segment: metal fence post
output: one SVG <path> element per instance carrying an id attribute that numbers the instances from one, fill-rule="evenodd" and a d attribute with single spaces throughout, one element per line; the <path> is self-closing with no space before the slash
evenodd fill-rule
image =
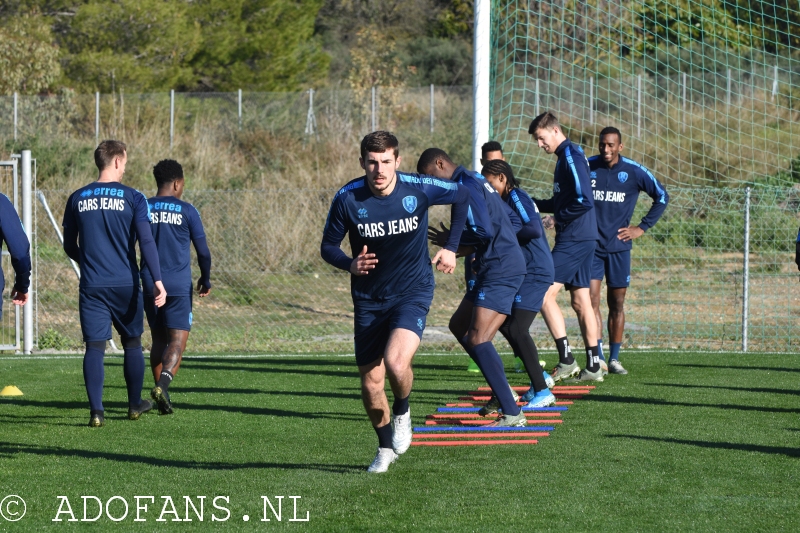
<path id="1" fill-rule="evenodd" d="M 744 248 L 743 271 L 743 293 L 742 316 L 742 352 L 747 352 L 748 348 L 748 331 L 749 309 L 749 255 L 750 233 L 750 210 L 751 188 L 747 186 L 746 190 L 745 207 L 744 232 Z"/>
<path id="2" fill-rule="evenodd" d="M 434 84 L 430 84 L 430 132 L 433 133 L 434 131 Z"/>
<path id="3" fill-rule="evenodd" d="M 96 94 L 96 103 L 95 110 L 96 114 L 95 119 L 95 136 L 96 138 L 95 145 L 99 144 L 99 137 L 100 115 L 100 95 L 99 90 Z"/>
<path id="4" fill-rule="evenodd" d="M 29 242 L 33 242 L 32 225 L 33 221 L 32 212 L 32 177 L 31 154 L 31 150 L 22 150 L 22 221 L 24 230 Z M 33 309 L 35 298 L 33 287 L 30 287 L 28 294 L 28 301 L 23 307 L 23 354 L 30 354 L 32 350 L 34 342 L 33 335 Z"/>
<path id="5" fill-rule="evenodd" d="M 637 137 L 641 137 L 641 123 L 642 101 L 642 76 L 638 74 L 638 78 L 637 85 L 638 86 L 637 93 L 637 98 L 638 102 L 637 109 Z"/>
<path id="6" fill-rule="evenodd" d="M 593 76 L 590 76 L 589 93 L 589 121 L 590 125 L 594 123 L 593 107 L 594 93 L 594 81 Z"/>
<path id="7" fill-rule="evenodd" d="M 14 136 L 14 140 L 17 141 L 18 118 L 18 93 L 14 91 L 13 106 L 13 116 Z"/>
<path id="8" fill-rule="evenodd" d="M 173 147 L 174 129 L 174 90 L 170 90 L 170 151 Z"/>
<path id="9" fill-rule="evenodd" d="M 376 88 L 377 87 L 373 86 L 371 92 L 371 130 L 372 132 L 376 131 L 377 127 L 376 112 Z"/>
<path id="10" fill-rule="evenodd" d="M 238 124 L 240 131 L 242 128 L 242 90 L 238 88 Z"/>
<path id="11" fill-rule="evenodd" d="M 309 98 L 309 105 L 307 113 L 307 118 L 305 130 L 305 135 L 316 135 L 316 120 L 314 112 L 314 88 L 308 90 Z"/>

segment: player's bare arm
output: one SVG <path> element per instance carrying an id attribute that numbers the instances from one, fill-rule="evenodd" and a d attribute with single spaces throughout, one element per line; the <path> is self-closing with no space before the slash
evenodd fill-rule
<path id="1" fill-rule="evenodd" d="M 350 271 L 353 275 L 360 276 L 369 274 L 369 271 L 374 269 L 378 262 L 378 260 L 375 253 L 368 253 L 368 249 L 365 244 L 359 255 L 353 259 L 350 267 Z"/>
<path id="2" fill-rule="evenodd" d="M 626 228 L 622 228 L 618 230 L 618 239 L 625 242 L 631 241 L 640 237 L 646 232 L 638 226 L 630 226 Z"/>

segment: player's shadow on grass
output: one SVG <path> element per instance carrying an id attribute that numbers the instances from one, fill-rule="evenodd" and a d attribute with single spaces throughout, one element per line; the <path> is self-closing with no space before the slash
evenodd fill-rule
<path id="1" fill-rule="evenodd" d="M 214 404 L 181 403 L 175 405 L 175 409 L 191 411 L 195 410 L 200 411 L 219 411 L 260 416 L 269 416 L 295 418 L 310 419 L 332 418 L 339 420 L 364 421 L 364 415 L 348 414 L 339 412 L 335 413 L 315 412 L 302 412 L 264 407 L 222 405 Z"/>
<path id="2" fill-rule="evenodd" d="M 359 376 L 356 368 L 345 370 L 339 370 L 335 371 L 331 370 L 295 368 L 277 368 L 277 365 L 272 365 L 272 361 L 261 360 L 261 365 L 257 367 L 233 366 L 232 365 L 201 361 L 193 361 L 189 364 L 182 364 L 182 368 L 190 368 L 198 370 L 220 371 L 251 372 L 285 374 L 301 374 L 317 376 L 322 376 L 350 378 Z M 231 360 L 226 360 L 230 364 Z"/>
<path id="3" fill-rule="evenodd" d="M 800 373 L 800 368 L 773 367 L 753 366 L 720 365 L 713 365 L 682 363 L 671 363 L 667 366 L 672 366 L 692 368 L 713 369 L 713 368 L 722 369 L 747 370 L 767 371 L 784 372 L 791 372 Z"/>
<path id="4" fill-rule="evenodd" d="M 346 465 L 311 463 L 259 462 L 236 463 L 214 462 L 186 461 L 171 459 L 165 459 L 140 455 L 40 446 L 20 443 L 0 442 L 0 457 L 12 457 L 16 454 L 23 453 L 48 457 L 62 457 L 90 459 L 103 459 L 120 462 L 164 467 L 183 468 L 195 470 L 234 470 L 258 468 L 263 469 L 313 470 L 334 473 L 353 473 L 365 471 L 363 465 Z"/>
<path id="5" fill-rule="evenodd" d="M 624 403 L 654 405 L 705 408 L 712 408 L 743 411 L 752 411 L 778 413 L 800 413 L 800 409 L 783 408 L 748 405 L 741 405 L 714 403 L 700 403 L 680 402 L 650 398 L 631 397 L 607 395 L 587 395 L 587 397 L 581 400 L 586 402 L 615 403 Z"/>
<path id="6" fill-rule="evenodd" d="M 744 387 L 734 387 L 707 385 L 696 385 L 669 383 L 642 383 L 645 385 L 651 386 L 683 388 L 700 389 L 718 389 L 739 392 L 747 392 L 771 394 L 800 395 L 800 390 L 766 388 Z"/>
<path id="7" fill-rule="evenodd" d="M 297 356 L 276 358 L 272 357 L 256 358 L 244 358 L 238 359 L 234 357 L 227 357 L 223 359 L 215 359 L 214 356 L 192 356 L 183 359 L 182 366 L 193 366 L 197 363 L 201 363 L 229 364 L 234 363 L 244 365 L 255 365 L 262 366 L 266 365 L 279 366 L 330 366 L 351 368 L 357 372 L 354 357 L 341 357 L 334 361 L 329 360 L 317 357 L 309 358 L 302 358 L 302 356 Z"/>
<path id="8" fill-rule="evenodd" d="M 661 437 L 652 437 L 635 435 L 615 434 L 607 434 L 606 437 L 613 438 L 633 439 L 672 444 L 677 444 L 717 449 L 735 450 L 780 455 L 795 458 L 800 458 L 800 448 L 761 445 L 737 443 L 704 441 Z"/>

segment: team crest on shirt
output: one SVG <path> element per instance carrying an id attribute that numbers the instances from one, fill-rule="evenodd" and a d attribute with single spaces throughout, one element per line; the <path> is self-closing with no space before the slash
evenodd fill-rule
<path id="1" fill-rule="evenodd" d="M 620 183 L 624 183 L 626 182 L 628 178 L 628 174 L 625 172 L 619 172 L 617 176 Z"/>
<path id="2" fill-rule="evenodd" d="M 360 208 L 357 213 L 358 218 L 366 218 L 368 217 L 368 213 L 366 208 Z"/>
<path id="3" fill-rule="evenodd" d="M 403 206 L 408 213 L 413 213 L 416 209 L 418 204 L 417 197 L 412 195 L 413 196 L 407 196 L 403 198 L 402 202 Z"/>

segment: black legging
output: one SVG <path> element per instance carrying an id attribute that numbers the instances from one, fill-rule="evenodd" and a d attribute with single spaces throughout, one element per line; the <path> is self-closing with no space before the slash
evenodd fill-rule
<path id="1" fill-rule="evenodd" d="M 514 308 L 499 330 L 511 346 L 516 357 L 521 359 L 530 378 L 534 391 L 537 392 L 547 389 L 543 374 L 543 370 L 539 362 L 537 347 L 530 335 L 529 329 L 537 313 L 519 308 Z"/>

